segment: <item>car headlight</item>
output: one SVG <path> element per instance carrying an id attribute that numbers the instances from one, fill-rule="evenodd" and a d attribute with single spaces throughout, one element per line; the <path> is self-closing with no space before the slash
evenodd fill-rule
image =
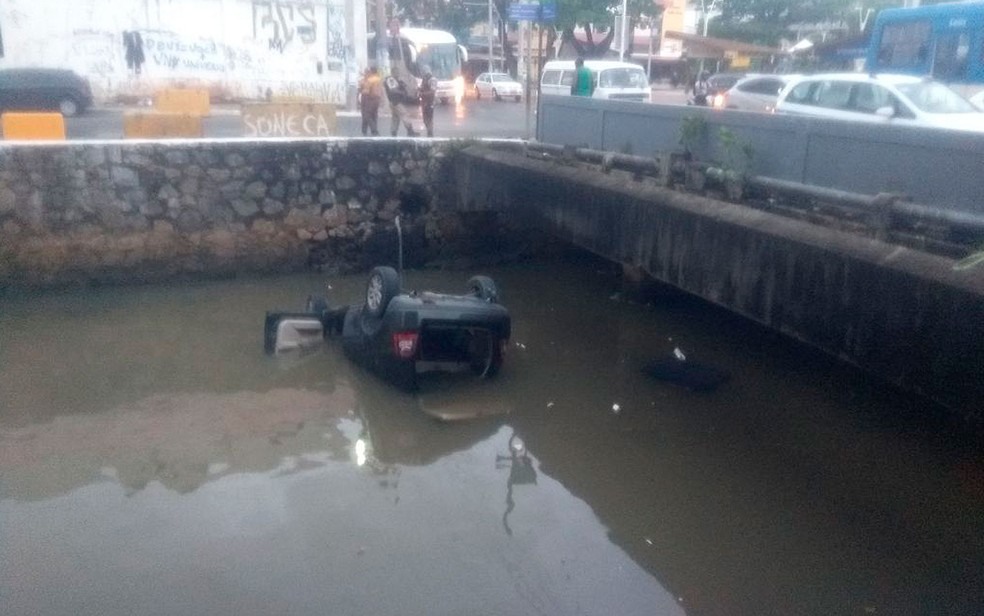
<path id="1" fill-rule="evenodd" d="M 456 102 L 460 102 L 464 96 L 465 88 L 464 77 L 460 76 L 455 77 L 453 81 L 453 87 L 454 97 Z"/>

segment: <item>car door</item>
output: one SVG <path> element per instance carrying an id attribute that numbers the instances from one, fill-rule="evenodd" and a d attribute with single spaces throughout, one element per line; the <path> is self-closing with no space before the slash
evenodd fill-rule
<path id="1" fill-rule="evenodd" d="M 880 85 L 872 83 L 856 83 L 851 98 L 851 109 L 858 113 L 866 115 L 869 121 L 890 122 L 894 124 L 911 125 L 919 125 L 916 115 L 902 101 L 886 88 Z M 891 108 L 894 115 L 889 118 L 877 115 L 878 109 Z"/>
<path id="2" fill-rule="evenodd" d="M 3 109 L 18 110 L 31 109 L 32 94 L 29 90 L 30 86 L 29 76 L 22 71 L 18 70 L 13 70 L 9 71 L 4 71 L 0 76 L 0 105 Z"/>
<path id="3" fill-rule="evenodd" d="M 541 81 L 541 93 L 545 95 L 552 95 L 565 94 L 561 89 L 560 83 L 562 70 L 557 69 L 546 69 L 543 74 Z M 570 93 L 569 85 L 566 94 Z"/>
<path id="4" fill-rule="evenodd" d="M 479 96 L 484 96 L 488 93 L 484 90 L 484 86 L 488 77 L 488 73 L 483 73 L 478 76 L 475 82 L 475 89 Z"/>

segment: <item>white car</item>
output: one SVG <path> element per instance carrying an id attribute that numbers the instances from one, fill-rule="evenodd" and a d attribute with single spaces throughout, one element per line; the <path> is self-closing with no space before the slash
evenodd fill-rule
<path id="1" fill-rule="evenodd" d="M 798 75 L 754 75 L 739 80 L 735 85 L 725 92 L 712 98 L 712 106 L 722 108 L 771 113 L 774 110 L 780 93 L 789 82 L 799 77 Z"/>
<path id="2" fill-rule="evenodd" d="M 842 74 L 818 74 L 795 79 L 784 88 L 776 105 L 776 111 L 782 113 L 910 126 L 918 126 L 984 132 L 984 114 L 965 99 L 943 84 L 930 79 L 905 75 L 846 73 Z"/>
<path id="3" fill-rule="evenodd" d="M 984 90 L 974 95 L 969 99 L 978 109 L 984 111 Z"/>
<path id="4" fill-rule="evenodd" d="M 493 98 L 498 101 L 504 98 L 512 98 L 519 103 L 522 97 L 522 86 L 510 76 L 504 73 L 482 73 L 476 79 L 474 86 L 476 99 L 480 99 L 484 96 Z"/>

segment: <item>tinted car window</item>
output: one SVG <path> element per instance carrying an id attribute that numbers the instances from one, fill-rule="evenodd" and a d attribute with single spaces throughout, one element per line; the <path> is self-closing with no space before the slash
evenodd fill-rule
<path id="1" fill-rule="evenodd" d="M 777 96 L 784 85 L 782 81 L 777 79 L 767 79 L 756 79 L 745 82 L 738 85 L 737 89 L 744 92 Z"/>
<path id="2" fill-rule="evenodd" d="M 560 81 L 561 85 L 567 86 L 571 86 L 574 81 L 575 72 L 572 70 L 565 70 L 562 74 L 561 80 Z"/>

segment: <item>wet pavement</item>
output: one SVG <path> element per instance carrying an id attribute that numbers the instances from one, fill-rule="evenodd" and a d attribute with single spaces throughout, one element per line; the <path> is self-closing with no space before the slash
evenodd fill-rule
<path id="1" fill-rule="evenodd" d="M 5 614 L 823 614 L 977 614 L 984 603 L 984 454 L 935 418 L 935 408 L 688 297 L 661 294 L 646 304 L 626 302 L 609 267 L 587 258 L 568 263 L 542 262 L 491 270 L 513 318 L 513 336 L 502 373 L 490 383 L 450 378 L 426 381 L 419 395 L 403 394 L 349 363 L 331 342 L 307 355 L 269 358 L 262 354 L 263 311 L 298 308 L 326 279 L 312 275 L 0 297 L 0 590 Z M 677 351 L 732 375 L 717 391 L 698 393 L 644 375 L 641 366 Z M 460 292 L 471 272 L 409 272 L 408 287 Z M 364 275 L 329 279 L 332 297 L 351 302 L 362 293 Z M 425 412 L 469 414 L 478 410 L 491 416 L 469 421 L 439 423 Z"/>

